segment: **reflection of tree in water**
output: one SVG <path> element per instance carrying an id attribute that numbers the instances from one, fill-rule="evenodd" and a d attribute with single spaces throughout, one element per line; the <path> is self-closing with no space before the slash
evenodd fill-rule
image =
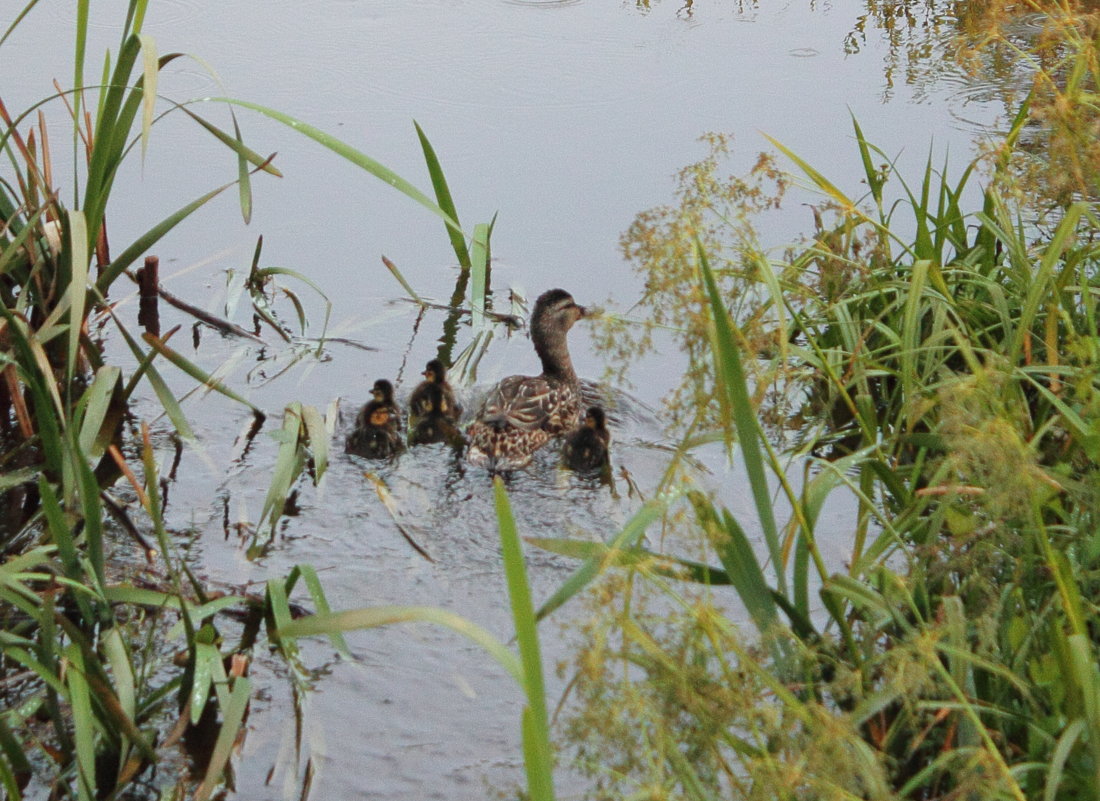
<path id="1" fill-rule="evenodd" d="M 1100 116 L 1094 98 L 1100 89 L 1096 36 L 1100 28 L 1100 0 L 864 0 L 865 11 L 857 17 L 841 45 L 849 55 L 860 54 L 870 43 L 885 40 L 883 100 L 889 100 L 899 84 L 909 87 L 919 103 L 934 93 L 952 95 L 951 111 L 962 120 L 970 103 L 997 104 L 1004 112 L 1004 130 L 1025 99 L 1030 98 L 1029 122 L 1018 143 L 1014 166 L 1031 193 L 1060 205 L 1075 197 L 1096 198 L 1100 191 Z M 756 10 L 756 2 L 741 0 L 735 7 L 740 14 Z M 634 7 L 645 12 L 662 0 L 636 0 Z M 688 0 L 677 15 L 689 17 L 700 11 Z M 810 12 L 819 10 L 814 0 L 808 0 Z"/>

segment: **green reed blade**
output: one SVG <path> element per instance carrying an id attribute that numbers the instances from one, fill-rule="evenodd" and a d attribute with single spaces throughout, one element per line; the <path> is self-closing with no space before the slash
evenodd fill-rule
<path id="1" fill-rule="evenodd" d="M 770 142 L 801 169 L 819 189 L 827 194 L 847 212 L 858 212 L 857 204 L 853 201 L 816 169 L 777 140 L 765 134 L 765 138 Z"/>
<path id="2" fill-rule="evenodd" d="M 79 401 L 77 408 L 77 413 L 80 424 L 78 443 L 81 452 L 93 460 L 102 455 L 114 432 L 104 431 L 103 426 L 110 408 L 114 391 L 121 378 L 121 369 L 113 366 L 103 366 L 96 371 L 94 379 Z"/>
<path id="3" fill-rule="evenodd" d="M 885 178 L 876 168 L 872 160 L 871 151 L 871 146 L 865 138 L 856 116 L 852 113 L 850 115 L 864 171 L 864 177 L 870 188 L 877 207 L 881 212 L 882 204 L 882 190 L 885 183 Z"/>
<path id="4" fill-rule="evenodd" d="M 41 500 L 40 506 L 52 544 L 56 547 L 65 576 L 79 582 L 84 578 L 84 573 L 80 560 L 80 555 L 74 541 L 72 528 L 65 516 L 65 511 L 53 487 L 44 476 L 39 476 L 38 486 Z M 83 595 L 76 595 L 74 599 L 80 611 L 83 620 L 90 625 L 96 622 L 91 605 Z"/>
<path id="5" fill-rule="evenodd" d="M 778 620 L 778 613 L 772 594 L 748 537 L 736 519 L 725 509 L 718 511 L 702 493 L 692 493 L 690 497 L 700 528 L 708 533 L 708 537 L 725 571 L 757 628 L 763 635 L 767 635 L 774 627 Z"/>
<path id="6" fill-rule="evenodd" d="M 65 679 L 67 694 L 72 720 L 72 727 L 77 760 L 78 796 L 82 801 L 93 801 L 96 797 L 96 789 L 98 785 L 96 780 L 95 745 L 96 739 L 92 697 L 90 688 L 85 677 L 85 664 L 83 651 L 77 644 L 71 644 L 64 649 L 65 658 L 68 663 L 68 668 L 65 672 Z"/>
<path id="7" fill-rule="evenodd" d="M 650 573 L 683 581 L 689 581 L 710 586 L 725 586 L 732 582 L 724 569 L 680 557 L 660 554 L 641 547 L 635 547 L 630 549 L 612 550 L 605 543 L 563 538 L 528 538 L 524 541 L 534 546 L 559 555 L 582 560 L 591 559 L 611 566 L 633 568 L 645 573 Z"/>
<path id="8" fill-rule="evenodd" d="M 257 414 L 263 414 L 259 408 L 227 386 L 220 380 L 186 358 L 169 346 L 160 338 L 147 332 L 142 335 L 145 342 L 171 363 L 203 385 L 247 407 Z"/>
<path id="9" fill-rule="evenodd" d="M 0 47 L 4 42 L 18 26 L 24 18 L 33 8 L 37 4 L 38 0 L 30 0 L 24 8 L 17 14 L 12 22 L 0 37 Z M 84 7 L 86 16 L 86 5 L 89 0 L 83 0 L 82 4 Z M 78 54 L 83 49 L 78 46 Z M 81 27 L 78 26 L 78 32 Z M 78 45 L 80 44 L 78 39 Z"/>
<path id="10" fill-rule="evenodd" d="M 0 472 L 0 493 L 5 492 L 13 488 L 31 481 L 36 481 L 41 474 L 40 468 L 30 467 L 7 471 Z"/>
<path id="11" fill-rule="evenodd" d="M 312 406 L 302 406 L 302 415 L 310 451 L 313 457 L 314 467 L 314 483 L 319 484 L 323 477 L 328 465 L 329 451 L 329 437 L 324 420 L 318 410 Z"/>
<path id="12" fill-rule="evenodd" d="M 291 622 L 277 631 L 279 638 L 295 638 L 314 635 L 326 635 L 407 622 L 427 622 L 446 627 L 466 637 L 481 647 L 505 669 L 519 687 L 524 687 L 524 677 L 521 664 L 517 656 L 486 630 L 464 618 L 446 610 L 434 607 L 416 606 L 379 606 L 304 617 Z"/>
<path id="13" fill-rule="evenodd" d="M 230 135 L 190 109 L 187 105 L 180 103 L 174 106 L 182 111 L 226 146 L 235 152 L 238 157 L 267 173 L 277 177 L 283 177 L 282 172 L 275 167 L 273 163 L 274 154 L 265 158 L 245 145 L 241 136 L 235 114 L 231 113 L 233 119 L 235 135 Z"/>
<path id="14" fill-rule="evenodd" d="M 1071 205 L 1066 211 L 1049 243 L 1045 245 L 1037 269 L 1029 278 L 1025 301 L 1019 315 L 1018 324 L 1009 353 L 1010 360 L 1015 363 L 1019 360 L 1024 339 L 1033 335 L 1031 328 L 1042 303 L 1052 290 L 1054 270 L 1058 260 L 1062 258 L 1077 234 L 1077 225 L 1086 207 L 1085 202 L 1078 202 Z"/>
<path id="15" fill-rule="evenodd" d="M 470 304 L 473 331 L 481 331 L 485 326 L 486 298 L 489 290 L 488 283 L 489 229 L 486 224 L 480 223 L 475 226 L 473 240 L 470 297 Z"/>
<path id="16" fill-rule="evenodd" d="M 66 374 L 68 382 L 72 382 L 80 347 L 80 338 L 87 295 L 87 281 L 89 260 L 88 253 L 88 235 L 84 214 L 79 211 L 72 211 L 67 213 L 68 246 L 66 250 L 70 268 L 70 281 L 65 290 L 68 295 L 69 315 L 69 331 Z"/>
<path id="17" fill-rule="evenodd" d="M 643 505 L 618 533 L 607 544 L 607 548 L 612 551 L 630 551 L 642 537 L 649 525 L 659 518 L 667 508 L 673 496 L 669 495 L 652 500 Z M 604 570 L 606 564 L 603 558 L 592 557 L 587 559 L 538 609 L 536 619 L 541 620 L 561 606 L 582 590 Z"/>
<path id="18" fill-rule="evenodd" d="M 245 716 L 251 698 L 251 683 L 246 676 L 235 677 L 227 702 L 221 709 L 222 720 L 206 772 L 193 797 L 195 801 L 209 801 L 216 786 L 223 776 L 243 725 Z"/>
<path id="19" fill-rule="evenodd" d="M 441 166 L 434 150 L 419 124 L 414 119 L 414 124 L 423 152 L 439 208 L 454 221 L 458 229 L 447 225 L 447 232 L 460 267 L 465 271 L 471 269 L 471 258 L 465 238 L 460 229 L 459 217 Z"/>
<path id="20" fill-rule="evenodd" d="M 295 567 L 300 573 L 310 595 L 318 614 L 330 614 L 331 610 L 321 583 L 314 568 L 307 564 L 300 564 Z M 329 638 L 336 650 L 344 656 L 350 658 L 351 654 L 346 641 L 342 634 L 338 632 L 329 633 Z"/>
<path id="21" fill-rule="evenodd" d="M 164 236 L 195 211 L 236 183 L 236 181 L 222 185 L 184 206 L 168 217 L 162 220 L 139 237 L 112 261 L 102 272 L 96 283 L 99 292 L 106 293 L 117 278 L 140 257 L 147 252 Z"/>
<path id="22" fill-rule="evenodd" d="M 381 258 L 385 266 L 401 285 L 412 299 L 419 304 L 423 305 L 424 302 L 411 286 L 400 271 L 398 267 L 389 259 L 384 254 Z"/>
<path id="23" fill-rule="evenodd" d="M 157 86 L 159 71 L 159 65 L 155 43 L 151 36 L 144 34 L 139 34 L 141 49 L 143 71 L 142 90 L 142 120 L 140 133 L 142 162 L 144 162 L 147 151 L 150 132 L 152 126 L 157 96 Z"/>
<path id="24" fill-rule="evenodd" d="M 176 431 L 184 440 L 194 445 L 198 445 L 198 441 L 178 401 L 152 363 L 159 351 L 152 349 L 147 353 L 143 351 L 127 329 L 117 317 L 113 309 L 107 305 L 107 310 L 116 324 L 116 328 L 122 335 L 137 362 L 138 366 L 123 392 L 123 400 L 127 400 L 135 389 L 141 377 L 146 377 L 153 389 L 161 405 Z"/>
<path id="25" fill-rule="evenodd" d="M 224 97 L 206 98 L 207 102 L 220 102 L 250 109 L 277 121 L 310 138 L 396 189 L 441 218 L 450 229 L 463 233 L 457 222 L 428 197 L 406 180 L 385 166 L 342 141 L 309 124 L 274 109 L 246 101 Z"/>
<path id="26" fill-rule="evenodd" d="M 21 742 L 10 729 L 8 720 L 6 716 L 0 716 L 0 752 L 3 756 L 0 760 L 0 786 L 10 801 L 20 801 L 22 797 L 16 776 L 25 777 L 31 775 L 32 767 L 24 752 L 30 752 L 31 748 L 30 744 Z M 17 723 L 21 721 L 11 721 Z"/>
<path id="27" fill-rule="evenodd" d="M 700 243 L 696 243 L 697 259 L 703 285 L 708 297 L 711 314 L 711 347 L 715 363 L 718 396 L 727 420 L 731 417 L 737 433 L 737 438 L 748 475 L 756 509 L 765 537 L 776 578 L 778 591 L 786 597 L 788 591 L 785 570 L 760 444 L 762 434 L 751 400 L 741 361 L 741 354 L 734 338 L 733 323 L 722 301 L 705 253 Z"/>
<path id="28" fill-rule="evenodd" d="M 523 687 L 527 700 L 522 727 L 529 796 L 537 801 L 551 801 L 554 797 L 552 770 L 553 752 L 550 743 L 544 681 L 537 628 L 523 554 L 513 514 L 502 479 L 498 475 L 494 479 L 495 506 L 501 542 L 503 562 L 524 677 Z"/>
<path id="29" fill-rule="evenodd" d="M 24 243 L 30 236 L 37 233 L 38 221 L 47 213 L 48 207 L 44 206 L 36 211 L 17 232 L 15 237 L 5 243 L 4 247 L 0 252 L 0 276 L 8 273 L 10 264 L 19 265 Z M 7 202 L 5 197 L 0 192 L 0 197 L 4 202 L 0 203 L 0 219 L 6 219 L 11 228 L 15 229 L 17 221 L 17 214 L 14 206 Z"/>
<path id="30" fill-rule="evenodd" d="M 300 444 L 302 433 L 301 403 L 293 402 L 284 409 L 282 428 L 276 433 L 279 446 L 269 486 L 257 525 L 257 530 L 263 527 L 266 521 L 270 526 L 270 536 L 274 536 L 276 526 L 282 515 L 288 495 L 304 466 L 304 458 Z"/>
<path id="31" fill-rule="evenodd" d="M 1042 801 L 1055 801 L 1060 797 L 1059 790 L 1066 776 L 1066 765 L 1072 752 L 1084 738 L 1086 730 L 1086 722 L 1084 718 L 1078 718 L 1071 721 L 1062 731 L 1058 739 L 1056 746 L 1051 754 L 1046 773 L 1046 777 Z"/>
<path id="32" fill-rule="evenodd" d="M 230 109 L 234 130 L 233 143 L 239 146 L 233 149 L 237 151 L 239 200 L 243 221 L 247 226 L 251 221 L 253 205 L 251 175 L 248 166 L 248 160 L 241 151 L 245 149 L 239 125 L 233 110 Z M 274 153 L 269 159 L 274 157 Z"/>

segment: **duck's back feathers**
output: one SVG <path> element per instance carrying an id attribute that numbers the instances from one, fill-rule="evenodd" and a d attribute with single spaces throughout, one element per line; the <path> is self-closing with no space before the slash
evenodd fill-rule
<path id="1" fill-rule="evenodd" d="M 470 447 L 467 456 L 473 464 L 499 470 L 517 469 L 527 464 L 534 452 L 554 437 L 577 425 L 580 405 L 578 389 L 573 383 L 554 380 L 543 376 L 516 376 L 503 379 L 489 394 L 467 432 Z"/>

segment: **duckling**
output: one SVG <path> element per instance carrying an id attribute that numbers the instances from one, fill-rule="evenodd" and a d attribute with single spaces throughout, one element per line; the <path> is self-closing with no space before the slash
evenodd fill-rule
<path id="1" fill-rule="evenodd" d="M 452 421 L 453 409 L 449 406 L 444 385 L 434 382 L 425 382 L 426 386 L 422 385 L 423 391 L 418 399 L 419 407 L 419 416 L 409 435 L 409 441 L 413 444 L 428 444 L 444 442 L 457 449 L 461 448 L 464 443 L 464 438 Z"/>
<path id="2" fill-rule="evenodd" d="M 594 471 L 609 465 L 609 447 L 611 436 L 606 426 L 606 419 L 604 410 L 597 406 L 592 406 L 587 411 L 582 425 L 566 437 L 562 450 L 563 458 L 567 466 L 576 471 Z"/>
<path id="3" fill-rule="evenodd" d="M 588 312 L 576 303 L 569 293 L 561 289 L 551 289 L 537 298 L 530 322 L 531 338 L 536 352 L 542 362 L 543 372 L 537 376 L 511 376 L 504 379 L 490 392 L 467 431 L 468 443 L 467 459 L 474 465 L 487 467 L 493 471 L 516 469 L 526 465 L 534 453 L 551 439 L 578 426 L 580 407 L 580 388 L 567 346 L 567 334 L 575 322 Z"/>
<path id="4" fill-rule="evenodd" d="M 393 398 L 393 386 L 388 380 L 378 379 L 372 389 L 372 400 L 365 404 L 357 417 L 355 428 L 348 437 L 345 446 L 346 452 L 370 458 L 387 458 L 397 453 L 402 449 L 401 426 L 401 414 Z"/>
<path id="5" fill-rule="evenodd" d="M 409 398 L 409 408 L 410 416 L 415 417 L 425 416 L 430 412 L 428 394 L 433 386 L 439 386 L 442 390 L 443 402 L 445 409 L 442 413 L 447 419 L 453 422 L 458 420 L 462 410 L 455 400 L 454 392 L 446 378 L 446 369 L 440 359 L 433 359 L 428 362 L 422 374 L 425 380 L 416 387 Z M 435 409 L 439 411 L 440 405 L 436 402 Z"/>

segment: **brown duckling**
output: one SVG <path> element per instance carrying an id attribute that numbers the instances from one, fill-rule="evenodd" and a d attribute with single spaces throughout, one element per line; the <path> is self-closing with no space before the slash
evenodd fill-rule
<path id="1" fill-rule="evenodd" d="M 453 390 L 447 380 L 446 369 L 441 360 L 433 359 L 428 362 L 422 374 L 425 380 L 420 383 L 413 391 L 409 399 L 409 412 L 411 417 L 420 417 L 429 414 L 429 403 L 428 394 L 432 387 L 438 387 L 442 390 L 444 410 L 441 412 L 449 421 L 456 422 L 461 414 L 462 409 L 456 402 Z M 435 412 L 440 413 L 439 404 L 435 404 Z"/>
<path id="2" fill-rule="evenodd" d="M 420 410 L 416 423 L 412 426 L 409 438 L 410 443 L 419 445 L 444 442 L 459 450 L 464 443 L 464 438 L 453 422 L 453 409 L 449 406 L 444 386 L 438 382 L 428 383 L 419 399 Z"/>
<path id="3" fill-rule="evenodd" d="M 502 380 L 488 395 L 467 432 L 469 446 L 467 457 L 471 463 L 496 471 L 520 468 L 529 462 L 534 452 L 554 437 L 576 428 L 579 424 L 580 388 L 567 346 L 567 334 L 575 322 L 586 315 L 586 310 L 577 304 L 569 293 L 557 288 L 544 293 L 537 299 L 530 322 L 531 338 L 544 370 L 539 376 L 511 376 Z"/>
<path id="4" fill-rule="evenodd" d="M 593 471 L 601 469 L 609 464 L 609 448 L 611 436 L 606 426 L 606 417 L 602 408 L 593 405 L 587 411 L 582 425 L 566 437 L 562 447 L 563 460 L 568 467 L 576 471 Z"/>
<path id="5" fill-rule="evenodd" d="M 403 446 L 401 434 L 401 414 L 393 398 L 393 386 L 388 380 L 378 379 L 372 389 L 372 400 L 363 406 L 356 420 L 355 427 L 347 439 L 345 447 L 346 452 L 369 458 L 387 458 L 399 452 Z"/>

